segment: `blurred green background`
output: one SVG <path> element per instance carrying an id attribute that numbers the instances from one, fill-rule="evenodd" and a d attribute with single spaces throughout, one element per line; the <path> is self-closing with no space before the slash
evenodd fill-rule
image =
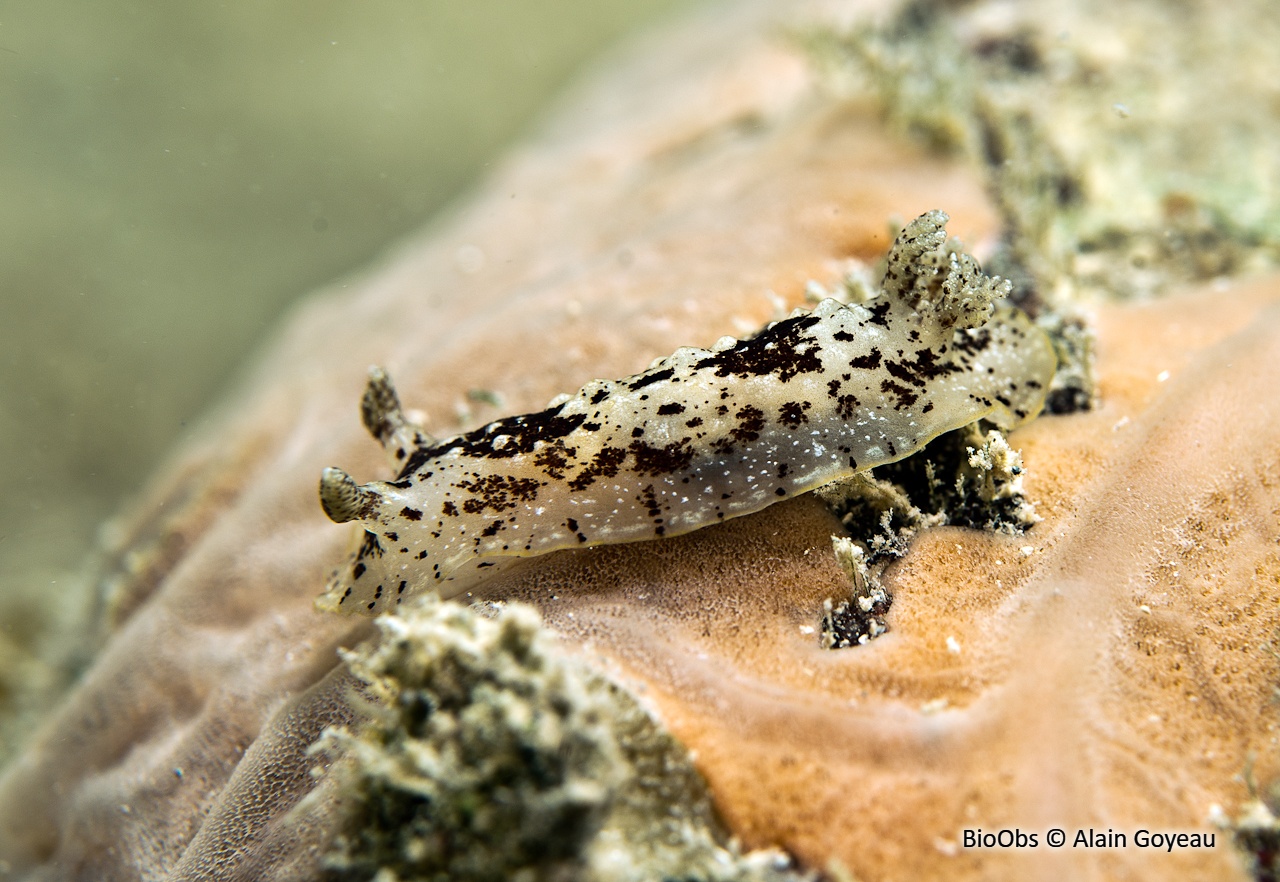
<path id="1" fill-rule="evenodd" d="M 102 520 L 144 481 L 182 431 L 214 398 L 292 298 L 368 261 L 461 193 L 578 69 L 630 30 L 691 0 L 633 0 L 618 4 L 577 0 L 378 0 L 366 3 L 179 3 L 28 0 L 0 5 L 0 526 L 0 640 L 14 650 L 41 629 L 27 617 L 78 567 Z"/>

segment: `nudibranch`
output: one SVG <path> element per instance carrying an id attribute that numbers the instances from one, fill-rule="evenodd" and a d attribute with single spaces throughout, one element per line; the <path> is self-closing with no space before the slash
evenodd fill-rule
<path id="1" fill-rule="evenodd" d="M 506 418 L 454 438 L 435 439 L 405 417 L 387 375 L 374 367 L 362 403 L 363 423 L 391 454 L 396 480 L 360 485 L 339 468 L 324 469 L 319 492 L 325 513 L 335 522 L 360 521 L 364 528 L 346 564 L 336 571 L 318 605 L 323 609 L 374 614 L 427 587 L 450 597 L 472 588 L 506 561 L 564 549 L 671 537 L 753 512 L 859 471 L 906 457 L 940 434 L 985 417 L 1008 430 L 1039 413 L 1057 362 L 1050 342 L 1024 313 L 993 303 L 1008 294 L 1009 283 L 984 275 L 973 258 L 946 247 L 946 214 L 934 210 L 909 223 L 891 247 L 880 293 L 860 305 L 830 299 L 766 326 L 748 339 L 723 338 L 710 349 L 682 348 L 636 375 L 619 380 L 595 380 L 539 412 Z"/>

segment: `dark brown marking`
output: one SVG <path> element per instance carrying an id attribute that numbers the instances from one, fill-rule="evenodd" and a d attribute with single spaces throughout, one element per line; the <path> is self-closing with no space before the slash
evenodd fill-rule
<path id="1" fill-rule="evenodd" d="M 867 308 L 871 315 L 869 322 L 885 328 L 889 328 L 889 323 L 886 316 L 893 306 L 888 300 L 882 300 Z"/>
<path id="2" fill-rule="evenodd" d="M 992 340 L 990 331 L 985 327 L 972 329 L 965 332 L 956 334 L 954 345 L 957 350 L 968 355 L 973 355 L 986 350 L 990 345 Z"/>
<path id="3" fill-rule="evenodd" d="M 655 520 L 656 523 L 661 523 L 661 519 L 662 510 L 657 498 L 656 491 L 654 485 L 650 484 L 645 486 L 636 500 L 646 506 L 649 517 Z M 660 526 L 658 529 L 663 530 Z"/>
<path id="4" fill-rule="evenodd" d="M 360 547 L 357 552 L 355 560 L 360 561 L 372 557 L 382 557 L 384 553 L 384 549 L 375 534 L 366 530 Z"/>
<path id="5" fill-rule="evenodd" d="M 737 342 L 732 348 L 712 354 L 695 364 L 695 369 L 713 368 L 716 377 L 773 375 L 783 383 L 800 374 L 821 372 L 822 366 L 815 341 L 805 331 L 822 320 L 812 315 L 804 315 L 775 323 L 750 339 Z"/>
<path id="6" fill-rule="evenodd" d="M 889 379 L 884 379 L 880 385 L 881 392 L 893 395 L 898 399 L 894 406 L 896 410 L 902 410 L 913 405 L 919 397 L 916 392 Z"/>
<path id="7" fill-rule="evenodd" d="M 644 476 L 658 476 L 675 474 L 688 468 L 695 454 L 694 450 L 689 446 L 691 439 L 685 438 L 677 442 L 673 442 L 661 447 L 654 447 L 642 441 L 633 441 L 629 449 L 635 460 L 635 473 Z"/>
<path id="8" fill-rule="evenodd" d="M 869 370 L 874 370 L 878 368 L 881 362 L 882 357 L 879 349 L 872 349 L 870 353 L 850 359 L 849 366 L 856 369 Z"/>
<path id="9" fill-rule="evenodd" d="M 938 361 L 938 353 L 930 348 L 923 348 L 915 351 L 915 360 L 905 362 L 906 366 L 925 379 L 932 379 L 958 371 L 959 367 L 950 363 Z"/>
<path id="10" fill-rule="evenodd" d="M 715 441 L 712 446 L 715 452 L 722 455 L 726 455 L 732 452 L 736 443 L 749 443 L 758 439 L 766 423 L 763 411 L 752 405 L 745 405 L 735 415 L 739 422 L 727 435 Z"/>
<path id="11" fill-rule="evenodd" d="M 530 502 L 537 498 L 540 485 L 537 480 L 530 478 L 519 478 L 512 476 L 492 474 L 480 476 L 473 481 L 459 481 L 457 487 L 473 494 L 462 502 L 462 510 L 470 514 L 478 514 L 487 510 L 497 513 L 515 508 L 521 502 Z"/>
<path id="12" fill-rule="evenodd" d="M 779 408 L 779 420 L 789 428 L 794 429 L 809 422 L 806 412 L 811 406 L 810 402 L 806 401 L 800 402 L 793 401 L 783 403 Z"/>
<path id="13" fill-rule="evenodd" d="M 570 490 L 582 491 L 592 484 L 596 478 L 611 478 L 616 476 L 627 456 L 627 451 L 622 448 L 606 446 L 597 451 L 590 464 L 577 474 L 569 483 Z"/>
<path id="14" fill-rule="evenodd" d="M 569 467 L 576 452 L 574 448 L 568 448 L 561 440 L 557 440 L 540 448 L 534 456 L 534 463 L 541 468 L 550 477 L 556 480 L 563 479 L 565 470 Z"/>
<path id="15" fill-rule="evenodd" d="M 401 477 L 416 471 L 428 460 L 454 451 L 480 459 L 501 459 L 534 452 L 538 442 L 549 442 L 565 437 L 577 429 L 585 420 L 585 414 L 561 416 L 563 404 L 536 413 L 511 417 L 494 422 L 472 432 L 445 441 L 433 447 L 415 452 L 401 473 Z M 500 446 L 496 443 L 499 438 L 506 438 Z"/>
<path id="16" fill-rule="evenodd" d="M 906 365 L 900 362 L 890 361 L 885 361 L 885 370 L 894 377 L 904 382 L 923 389 L 926 385 L 925 380 L 921 378 Z"/>
<path id="17" fill-rule="evenodd" d="M 664 380 L 669 379 L 673 376 L 675 372 L 673 368 L 667 368 L 641 374 L 629 384 L 629 388 L 634 391 Z"/>
<path id="18" fill-rule="evenodd" d="M 843 420 L 851 420 L 860 404 L 859 398 L 851 394 L 838 396 L 837 403 L 837 416 Z"/>

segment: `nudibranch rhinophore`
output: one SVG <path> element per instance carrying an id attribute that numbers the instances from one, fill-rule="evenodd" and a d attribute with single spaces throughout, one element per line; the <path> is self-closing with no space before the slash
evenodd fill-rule
<path id="1" fill-rule="evenodd" d="M 364 528 L 347 563 L 335 573 L 318 605 L 323 609 L 374 614 L 429 586 L 450 597 L 472 588 L 506 560 L 564 549 L 675 536 L 746 514 L 865 469 L 907 457 L 936 436 L 985 417 L 1007 430 L 1037 415 L 1057 363 L 1051 343 L 1023 312 L 992 303 L 1008 294 L 1009 283 L 983 274 L 972 257 L 946 247 L 946 214 L 933 210 L 908 224 L 891 247 L 880 293 L 863 304 L 846 305 L 832 299 L 768 325 L 749 339 L 722 338 L 709 350 L 683 347 L 639 374 L 620 380 L 595 380 L 540 412 L 502 419 L 466 434 L 437 441 L 405 418 L 386 373 L 374 367 L 362 403 L 363 423 L 388 451 L 398 472 L 395 481 L 358 484 L 341 469 L 325 468 L 319 485 L 323 509 L 334 522 L 360 521 Z"/>

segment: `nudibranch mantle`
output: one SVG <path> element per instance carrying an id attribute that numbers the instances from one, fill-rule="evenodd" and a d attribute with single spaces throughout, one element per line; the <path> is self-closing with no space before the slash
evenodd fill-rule
<path id="1" fill-rule="evenodd" d="M 831 299 L 767 326 L 749 339 L 722 338 L 711 350 L 683 347 L 639 374 L 620 380 L 595 380 L 540 412 L 506 418 L 454 438 L 434 439 L 405 418 L 385 372 L 373 368 L 362 404 L 363 423 L 386 448 L 399 472 L 394 481 L 360 485 L 339 468 L 324 469 L 319 490 L 324 511 L 337 523 L 358 520 L 365 527 L 347 563 L 335 573 L 318 604 L 322 609 L 374 615 L 415 591 L 433 586 L 449 597 L 475 586 L 505 560 L 572 548 L 674 536 L 749 513 L 862 470 L 907 457 L 936 436 L 984 417 L 1009 429 L 1038 414 L 1057 363 L 1050 342 L 1023 312 L 992 304 L 1008 293 L 1008 283 L 982 274 L 973 258 L 946 247 L 945 214 L 934 210 L 909 223 L 893 244 L 879 295 L 862 304 L 846 305 Z"/>

